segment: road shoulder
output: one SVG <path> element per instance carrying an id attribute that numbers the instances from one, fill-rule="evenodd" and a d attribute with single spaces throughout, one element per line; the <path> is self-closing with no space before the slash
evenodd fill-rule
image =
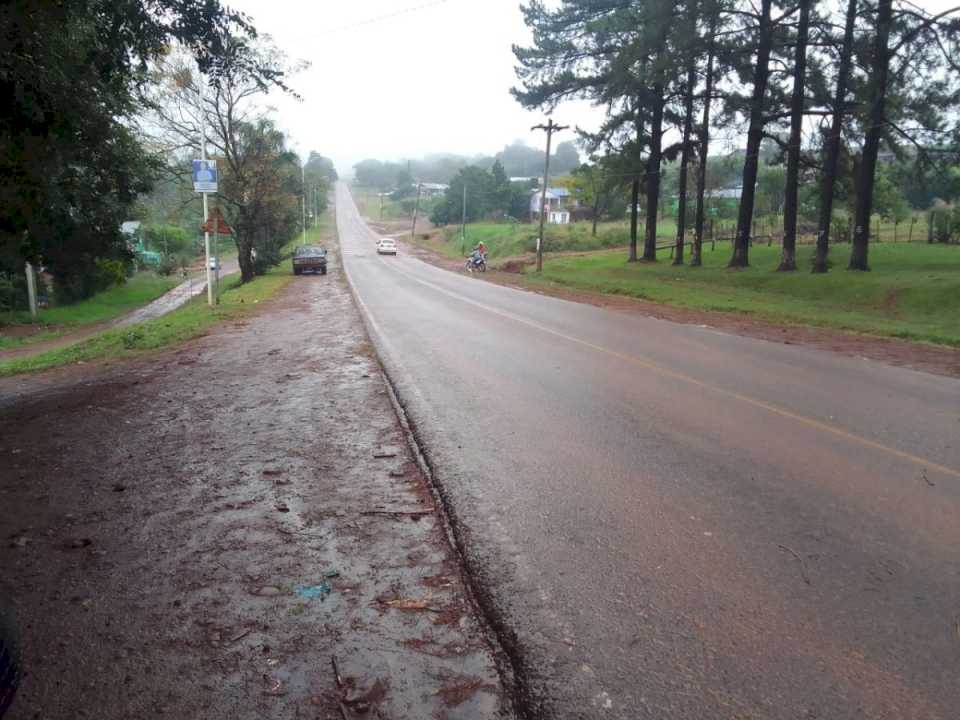
<path id="1" fill-rule="evenodd" d="M 375 717 L 510 718 L 510 703 L 498 673 L 496 652 L 476 612 L 427 484 L 413 459 L 361 320 L 337 266 L 325 277 L 304 276 L 287 285 L 264 312 L 232 319 L 201 338 L 149 358 L 28 377 L 0 379 L 0 456 L 11 470 L 0 481 L 0 523 L 11 531 L 0 556 L 0 589 L 15 599 L 23 621 L 27 676 L 10 717 L 76 718 L 78 708 L 102 718 L 151 717 Z"/>

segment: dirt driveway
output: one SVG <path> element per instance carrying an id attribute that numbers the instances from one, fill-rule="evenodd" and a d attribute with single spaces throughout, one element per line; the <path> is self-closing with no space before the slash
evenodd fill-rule
<path id="1" fill-rule="evenodd" d="M 24 636 L 26 676 L 9 718 L 28 718 L 473 718 L 512 716 L 497 667 L 500 657 L 474 610 L 429 489 L 413 461 L 359 316 L 334 258 L 329 276 L 297 278 L 259 313 L 153 358 L 109 366 L 76 366 L 37 376 L 0 379 L 0 592 L 15 599 Z"/>

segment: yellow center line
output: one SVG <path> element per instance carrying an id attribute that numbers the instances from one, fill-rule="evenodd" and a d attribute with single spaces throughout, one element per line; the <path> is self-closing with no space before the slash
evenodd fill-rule
<path id="1" fill-rule="evenodd" d="M 533 328 L 542 332 L 620 360 L 624 362 L 650 370 L 660 375 L 729 397 L 741 402 L 862 446 L 885 453 L 920 466 L 949 476 L 960 478 L 960 470 L 940 464 L 852 433 L 830 424 L 799 414 L 762 400 L 712 384 L 694 377 L 665 367 L 647 359 L 624 353 L 563 333 L 530 320 L 466 297 L 399 269 L 395 263 L 384 263 L 385 266 L 415 282 L 448 296 L 514 322 Z"/>

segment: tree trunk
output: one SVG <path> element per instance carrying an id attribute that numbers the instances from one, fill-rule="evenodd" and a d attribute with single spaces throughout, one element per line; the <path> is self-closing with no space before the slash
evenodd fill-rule
<path id="1" fill-rule="evenodd" d="M 693 99 L 696 80 L 696 74 L 695 61 L 692 55 L 688 63 L 683 129 L 682 134 L 682 146 L 680 160 L 678 198 L 678 209 L 676 247 L 673 265 L 682 265 L 684 260 L 684 246 L 686 227 L 687 190 L 687 168 L 690 157 L 690 139 L 693 117 Z"/>
<path id="2" fill-rule="evenodd" d="M 592 225 L 592 236 L 596 237 L 597 233 L 597 229 L 599 210 L 600 204 L 599 200 L 599 196 L 595 195 L 593 210 Z"/>
<path id="3" fill-rule="evenodd" d="M 749 267 L 749 247 L 759 161 L 759 155 L 765 122 L 764 113 L 764 104 L 769 76 L 769 61 L 773 40 L 773 25 L 771 19 L 772 0 L 761 0 L 761 12 L 759 20 L 758 43 L 757 55 L 750 106 L 750 116 L 746 152 L 742 180 L 742 192 L 738 215 L 738 221 L 733 253 L 728 267 Z"/>
<path id="4" fill-rule="evenodd" d="M 713 86 L 713 67 L 715 56 L 715 37 L 717 19 L 715 14 L 711 19 L 708 57 L 705 82 L 705 93 L 702 122 L 699 140 L 699 160 L 697 182 L 697 198 L 694 242 L 691 260 L 691 266 L 702 266 L 702 246 L 704 230 L 705 206 L 705 192 L 709 138 L 710 114 Z"/>
<path id="5" fill-rule="evenodd" d="M 637 254 L 638 234 L 638 209 L 640 189 L 640 181 L 639 177 L 634 177 L 631 190 L 630 238 L 629 253 L 628 262 L 636 262 L 638 258 Z"/>
<path id="6" fill-rule="evenodd" d="M 818 224 L 817 243 L 812 273 L 824 273 L 828 271 L 827 261 L 829 249 L 829 240 L 832 221 L 832 211 L 837 168 L 839 159 L 843 118 L 845 114 L 845 102 L 850 71 L 856 15 L 859 0 L 848 0 L 844 34 L 837 74 L 837 79 L 830 133 L 826 142 L 821 191 L 820 215 Z"/>
<path id="7" fill-rule="evenodd" d="M 851 254 L 848 269 L 853 270 L 868 271 L 869 225 L 872 212 L 872 198 L 878 153 L 885 120 L 885 105 L 890 57 L 888 44 L 892 20 L 892 0 L 879 0 L 877 7 L 877 27 L 871 64 L 870 81 L 868 87 L 869 119 L 862 153 L 854 219 L 854 231 Z"/>
<path id="8" fill-rule="evenodd" d="M 660 169 L 662 153 L 663 115 L 665 102 L 663 86 L 658 84 L 653 87 L 653 110 L 650 137 L 650 150 L 646 167 L 646 197 L 645 240 L 643 256 L 643 260 L 649 262 L 656 262 L 657 220 L 660 186 Z"/>
<path id="9" fill-rule="evenodd" d="M 795 52 L 794 80 L 791 101 L 791 122 L 789 143 L 787 157 L 787 168 L 783 214 L 784 221 L 783 230 L 782 255 L 778 271 L 796 271 L 796 243 L 797 231 L 799 167 L 801 150 L 805 87 L 806 60 L 811 6 L 815 0 L 800 0 L 800 13 Z"/>
<path id="10" fill-rule="evenodd" d="M 244 233 L 238 233 L 236 240 L 236 244 L 238 251 L 238 258 L 241 274 L 241 283 L 251 282 L 255 277 L 255 269 L 252 255 L 253 241 Z"/>

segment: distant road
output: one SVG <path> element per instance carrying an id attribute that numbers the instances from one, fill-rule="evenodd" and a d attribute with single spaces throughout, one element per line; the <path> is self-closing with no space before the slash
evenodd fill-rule
<path id="1" fill-rule="evenodd" d="M 337 187 L 337 218 L 345 264 L 384 358 L 444 487 L 469 546 L 468 556 L 507 626 L 515 631 L 536 707 L 542 714 L 564 718 L 813 719 L 892 718 L 956 719 L 960 699 L 960 381 L 863 360 L 610 311 L 516 290 L 436 268 L 410 257 L 380 257 L 345 187 Z"/>

